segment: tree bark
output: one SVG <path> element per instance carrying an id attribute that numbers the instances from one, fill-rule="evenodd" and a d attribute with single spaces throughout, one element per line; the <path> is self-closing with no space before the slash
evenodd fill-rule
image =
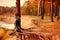
<path id="1" fill-rule="evenodd" d="M 44 19 L 44 4 L 45 0 L 42 0 L 42 10 L 40 11 L 42 11 L 41 15 L 41 19 Z"/>
<path id="2" fill-rule="evenodd" d="M 57 7 L 57 21 L 59 21 L 59 7 Z"/>
<path id="3" fill-rule="evenodd" d="M 19 22 L 20 26 L 19 28 L 21 29 L 21 17 L 20 6 L 20 0 L 16 0 L 16 10 L 18 15 L 20 19 L 19 18 L 20 22 L 20 24 Z M 20 37 L 18 36 L 21 36 L 21 38 L 19 38 L 22 40 L 22 37 L 22 35 L 20 35 L 19 34 L 18 32 L 17 39 L 17 40 L 19 40 L 18 38 Z"/>
<path id="4" fill-rule="evenodd" d="M 53 23 L 53 0 L 51 0 L 51 20 Z"/>
<path id="5" fill-rule="evenodd" d="M 60 4 L 59 0 L 57 0 L 57 20 L 58 22 L 60 17 L 59 16 L 59 6 Z"/>
<path id="6" fill-rule="evenodd" d="M 20 18 L 20 29 L 21 27 L 21 17 L 20 6 L 20 0 L 16 0 L 16 9 L 17 13 Z"/>

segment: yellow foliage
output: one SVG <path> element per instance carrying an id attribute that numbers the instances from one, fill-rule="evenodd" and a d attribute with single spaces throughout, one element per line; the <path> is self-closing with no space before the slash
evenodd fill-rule
<path id="1" fill-rule="evenodd" d="M 0 32 L 0 38 L 2 38 L 5 34 L 5 29 L 2 29 L 1 27 Z"/>
<path id="2" fill-rule="evenodd" d="M 3 40 L 4 40 L 10 37 L 10 35 L 9 34 L 13 31 L 7 31 L 2 39 Z"/>

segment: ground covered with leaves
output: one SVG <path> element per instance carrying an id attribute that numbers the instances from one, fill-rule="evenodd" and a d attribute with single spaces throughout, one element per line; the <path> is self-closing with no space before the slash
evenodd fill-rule
<path id="1" fill-rule="evenodd" d="M 40 38 L 39 40 L 41 39 L 41 40 L 60 40 L 60 20 L 58 22 L 56 18 L 54 18 L 54 22 L 51 22 L 50 17 L 45 17 L 45 19 L 43 20 L 40 18 L 40 16 L 38 17 L 38 16 L 23 16 L 21 17 L 21 27 L 29 31 L 29 32 L 34 32 L 37 33 L 38 35 L 33 34 L 34 35 L 30 34 L 30 36 L 28 36 L 29 39 L 28 40 L 38 40 L 37 36 L 41 35 L 39 38 Z M 11 36 L 9 36 L 9 34 L 11 31 L 7 31 L 6 33 L 5 29 L 0 29 L 0 38 L 2 38 L 2 40 L 10 40 L 10 39 L 13 40 L 14 39 L 14 40 L 17 40 L 15 39 L 16 37 L 14 34 L 13 37 L 11 38 Z M 34 39 L 34 38 L 37 38 L 37 39 Z M 3 35 L 1 35 L 2 33 Z M 32 36 L 31 36 L 32 35 Z M 36 37 L 35 36 L 36 36 Z M 27 37 L 26 37 L 27 38 Z M 41 37 L 41 38 L 40 37 Z M 31 38 L 31 39 L 30 39 Z"/>

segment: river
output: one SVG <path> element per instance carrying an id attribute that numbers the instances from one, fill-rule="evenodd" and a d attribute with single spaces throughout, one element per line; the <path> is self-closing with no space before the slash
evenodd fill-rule
<path id="1" fill-rule="evenodd" d="M 14 29 L 14 24 L 10 24 L 2 21 L 0 21 L 0 27 L 3 27 L 7 29 Z"/>

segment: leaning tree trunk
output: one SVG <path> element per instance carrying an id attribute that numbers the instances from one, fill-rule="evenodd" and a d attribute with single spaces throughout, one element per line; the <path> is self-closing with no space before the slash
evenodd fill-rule
<path id="1" fill-rule="evenodd" d="M 51 0 L 51 20 L 53 23 L 53 0 Z"/>

